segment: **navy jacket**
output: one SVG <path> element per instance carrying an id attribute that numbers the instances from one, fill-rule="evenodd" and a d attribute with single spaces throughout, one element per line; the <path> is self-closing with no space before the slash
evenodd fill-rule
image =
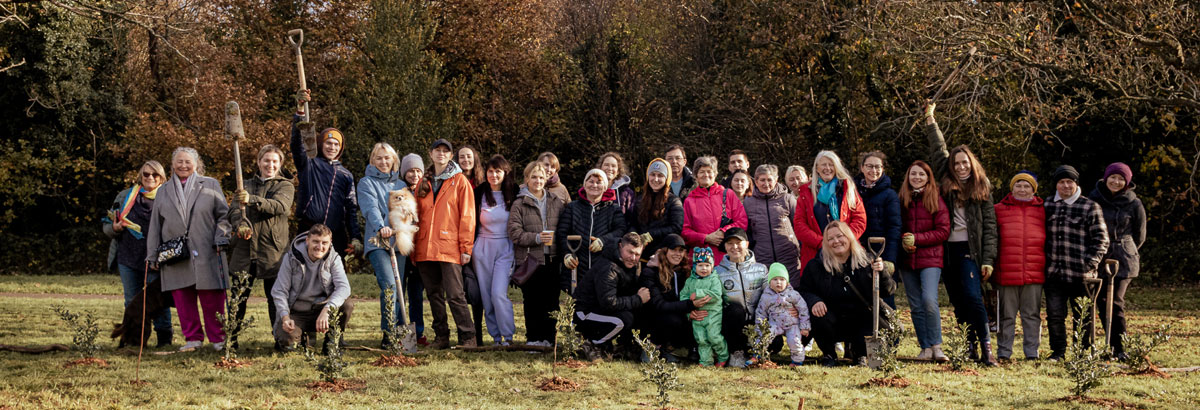
<path id="1" fill-rule="evenodd" d="M 296 215 L 311 222 L 324 224 L 335 232 L 344 229 L 350 239 L 362 238 L 356 215 L 358 209 L 354 175 L 337 160 L 331 161 L 320 155 L 313 158 L 308 157 L 302 142 L 299 130 L 296 125 L 302 117 L 294 115 L 292 124 L 290 149 L 297 169 L 299 182 L 296 198 Z"/>
<path id="2" fill-rule="evenodd" d="M 886 241 L 882 259 L 896 264 L 900 243 L 900 239 L 902 232 L 901 205 L 896 191 L 891 188 L 890 178 L 883 174 L 872 188 L 864 188 L 864 177 L 860 174 L 855 180 L 858 191 L 863 200 L 867 216 L 867 229 L 860 238 L 861 243 L 864 248 L 869 250 L 868 241 L 869 237 L 884 237 Z"/>

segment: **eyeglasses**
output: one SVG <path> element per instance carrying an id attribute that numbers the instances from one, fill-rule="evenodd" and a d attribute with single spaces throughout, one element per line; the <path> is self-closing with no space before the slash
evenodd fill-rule
<path id="1" fill-rule="evenodd" d="M 156 178 L 161 177 L 156 173 L 152 173 L 142 172 L 141 175 L 143 177 L 154 177 Z"/>

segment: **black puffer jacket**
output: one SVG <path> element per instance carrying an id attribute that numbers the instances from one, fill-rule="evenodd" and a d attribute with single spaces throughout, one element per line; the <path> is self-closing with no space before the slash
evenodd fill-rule
<path id="1" fill-rule="evenodd" d="M 1102 179 L 1096 185 L 1088 197 L 1101 206 L 1109 236 L 1109 246 L 1105 259 L 1114 259 L 1119 262 L 1118 277 L 1123 278 L 1134 278 L 1138 276 L 1140 269 L 1140 259 L 1139 250 L 1146 238 L 1146 213 L 1143 204 L 1134 192 L 1135 187 L 1132 183 L 1124 190 L 1115 194 L 1111 193 Z"/>
<path id="2" fill-rule="evenodd" d="M 659 277 L 661 267 L 647 267 L 643 269 L 639 281 L 641 287 L 647 288 L 650 292 L 650 299 L 649 303 L 655 315 L 672 314 L 686 314 L 695 309 L 689 297 L 680 295 L 679 291 L 683 288 L 690 274 L 688 270 L 681 269 L 674 272 L 671 283 L 671 288 L 667 289 L 662 283 Z M 659 253 L 659 260 L 664 260 L 666 256 L 664 251 Z"/>
<path id="3" fill-rule="evenodd" d="M 590 272 L 586 275 L 586 279 L 581 279 L 575 295 L 577 302 L 578 310 L 582 312 L 608 314 L 625 311 L 630 311 L 643 306 L 642 300 L 636 295 L 640 285 L 638 278 L 641 272 L 641 263 L 633 268 L 627 268 L 621 263 L 615 247 L 601 252 L 603 256 L 597 256 Z"/>
<path id="4" fill-rule="evenodd" d="M 600 254 L 589 252 L 589 237 L 598 237 L 606 249 L 615 252 L 619 240 L 627 231 L 627 225 L 619 206 L 614 202 L 615 194 L 613 190 L 607 190 L 596 205 L 587 201 L 581 189 L 579 193 L 580 198 L 567 204 L 560 215 L 554 237 L 556 248 L 556 254 L 565 256 L 571 252 L 567 240 L 568 235 L 580 235 L 583 240 L 577 251 L 573 253 L 578 260 L 577 279 L 582 283 L 592 264 Z M 569 278 L 570 270 L 563 267 L 564 290 L 569 287 Z"/>
<path id="5" fill-rule="evenodd" d="M 681 234 L 684 221 L 684 213 L 681 200 L 672 193 L 668 192 L 668 196 L 665 205 L 666 210 L 661 218 L 649 221 L 643 225 L 640 221 L 640 206 L 643 197 L 638 197 L 634 207 L 625 215 L 632 231 L 639 233 L 649 233 L 653 240 L 645 246 L 642 254 L 643 259 L 647 259 L 663 246 L 663 238 L 670 234 Z M 669 186 L 663 189 L 669 190 Z"/>

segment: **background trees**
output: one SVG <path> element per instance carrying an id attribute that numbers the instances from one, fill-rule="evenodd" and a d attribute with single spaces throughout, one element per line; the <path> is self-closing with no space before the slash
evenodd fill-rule
<path id="1" fill-rule="evenodd" d="M 1021 168 L 1045 174 L 1061 163 L 1073 163 L 1083 171 L 1085 190 L 1113 160 L 1130 163 L 1151 218 L 1152 241 L 1146 250 L 1148 273 L 1197 280 L 1197 161 L 1200 149 L 1199 18 L 1194 2 L 1141 0 L 1108 1 L 1073 0 L 1024 3 L 893 1 L 709 0 L 352 0 L 346 1 L 158 0 L 150 2 L 60 0 L 11 3 L 0 9 L 0 134 L 0 236 L 8 245 L 0 254 L 0 269 L 22 272 L 100 270 L 103 244 L 95 225 L 113 195 L 145 158 L 164 159 L 176 145 L 193 145 L 203 153 L 211 175 L 229 178 L 231 153 L 220 133 L 221 103 L 236 98 L 243 108 L 250 148 L 266 143 L 284 144 L 296 85 L 293 58 L 282 34 L 297 26 L 306 30 L 305 56 L 317 125 L 340 127 L 348 136 L 346 163 L 360 173 L 370 144 L 381 139 L 404 151 L 424 152 L 429 142 L 442 136 L 523 162 L 546 150 L 556 151 L 565 162 L 564 180 L 573 186 L 601 151 L 623 151 L 635 173 L 671 142 L 691 147 L 691 156 L 749 150 L 753 163 L 809 164 L 817 149 L 835 149 L 847 159 L 868 148 L 891 153 L 890 173 L 927 154 L 923 135 L 914 127 L 922 106 L 972 45 L 979 52 L 938 101 L 940 120 L 952 144 L 969 143 L 983 158 L 996 187 Z M 1185 263 L 1160 264 L 1152 261 L 1170 256 Z"/>

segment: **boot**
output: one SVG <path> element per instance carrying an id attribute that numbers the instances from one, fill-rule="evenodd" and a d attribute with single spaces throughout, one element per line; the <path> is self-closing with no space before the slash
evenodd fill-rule
<path id="1" fill-rule="evenodd" d="M 156 330 L 156 335 L 157 339 L 156 348 L 161 348 L 171 346 L 173 337 L 173 331 L 169 330 Z"/>
<path id="2" fill-rule="evenodd" d="M 994 367 L 998 366 L 996 359 L 991 350 L 990 341 L 986 341 L 981 344 L 982 350 L 982 355 L 979 362 L 985 366 L 990 367 Z"/>
<path id="3" fill-rule="evenodd" d="M 975 341 L 969 341 L 968 356 L 970 361 L 979 361 L 980 355 L 979 357 L 978 343 Z"/>
<path id="4" fill-rule="evenodd" d="M 931 349 L 934 361 L 941 362 L 948 362 L 949 358 L 945 354 L 942 349 L 942 344 L 932 345 Z"/>
<path id="5" fill-rule="evenodd" d="M 933 359 L 933 353 L 932 348 L 925 348 L 916 356 L 916 360 L 929 361 Z"/>

